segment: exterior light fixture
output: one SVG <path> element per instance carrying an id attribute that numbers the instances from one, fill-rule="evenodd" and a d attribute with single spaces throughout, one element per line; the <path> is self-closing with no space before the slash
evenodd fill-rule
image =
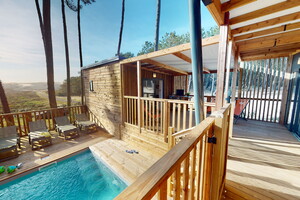
<path id="1" fill-rule="evenodd" d="M 156 78 L 156 73 L 153 73 L 153 78 Z"/>
<path id="2" fill-rule="evenodd" d="M 297 64 L 300 65 L 300 58 L 299 56 Z"/>

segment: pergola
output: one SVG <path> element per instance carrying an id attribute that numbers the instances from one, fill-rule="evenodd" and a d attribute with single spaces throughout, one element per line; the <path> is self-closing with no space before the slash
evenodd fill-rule
<path id="1" fill-rule="evenodd" d="M 244 61 L 275 58 L 285 56 L 289 56 L 300 50 L 300 0 L 241 0 L 202 0 L 205 5 L 208 9 L 213 17 L 220 27 L 220 36 L 218 65 L 218 76 L 216 100 L 217 108 L 220 108 L 224 103 L 224 84 L 225 77 L 226 55 L 228 50 L 234 50 L 234 71 L 233 82 L 236 82 L 236 72 L 239 66 L 238 59 Z M 229 46 L 231 40 L 232 48 Z M 235 85 L 232 90 L 235 92 Z M 286 92 L 283 96 L 287 96 Z"/>

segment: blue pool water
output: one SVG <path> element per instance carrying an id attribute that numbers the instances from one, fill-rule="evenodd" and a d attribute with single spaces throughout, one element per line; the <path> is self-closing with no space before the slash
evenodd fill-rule
<path id="1" fill-rule="evenodd" d="M 0 186 L 0 200 L 24 200 L 22 199 L 30 200 L 67 200 L 75 199 L 82 200 L 86 199 L 95 200 L 93 199 L 109 200 L 114 198 L 123 190 L 128 186 L 103 164 L 94 158 L 93 154 L 89 151 L 87 151 L 57 163 L 57 165 L 50 166 L 40 171 L 35 172 Z"/>

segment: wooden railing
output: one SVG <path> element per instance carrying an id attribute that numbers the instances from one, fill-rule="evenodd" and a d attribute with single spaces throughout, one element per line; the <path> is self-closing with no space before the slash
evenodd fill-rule
<path id="1" fill-rule="evenodd" d="M 132 184 L 114 199 L 119 200 L 129 199 L 132 200 L 148 200 L 154 198 L 161 200 L 171 199 L 204 199 L 217 200 L 221 199 L 224 186 L 226 171 L 227 153 L 230 111 L 231 111 L 230 104 L 219 111 L 214 113 L 203 121 L 198 125 L 190 130 L 188 134 L 185 134 L 185 137 L 144 173 Z M 217 141 L 215 145 L 213 141 Z"/>
<path id="2" fill-rule="evenodd" d="M 129 124 L 134 125 L 143 129 L 164 135 L 165 140 L 167 140 L 168 134 L 168 130 L 169 126 L 173 126 L 176 132 L 190 128 L 195 125 L 194 102 L 190 101 L 176 100 L 165 99 L 151 98 L 140 98 L 133 96 L 124 96 L 124 122 Z M 214 111 L 215 103 L 205 103 L 204 107 L 205 115 L 206 117 L 207 113 L 207 107 L 210 107 L 210 110 Z M 140 104 L 140 108 L 138 107 Z"/>
<path id="3" fill-rule="evenodd" d="M 40 120 L 44 119 L 49 130 L 54 130 L 55 128 L 54 118 L 60 116 L 68 116 L 72 124 L 75 120 L 75 114 L 85 113 L 89 112 L 86 106 L 71 106 L 73 107 L 69 107 L 50 109 L 35 111 L 22 112 L 18 113 L 1 114 L 0 117 L 0 127 L 3 127 L 10 126 L 14 125 L 18 127 L 18 131 L 20 136 L 24 136 L 28 135 L 29 131 L 29 122 L 32 121 Z"/>

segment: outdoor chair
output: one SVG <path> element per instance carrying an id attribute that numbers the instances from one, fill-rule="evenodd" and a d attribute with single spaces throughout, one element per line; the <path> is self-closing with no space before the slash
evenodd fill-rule
<path id="1" fill-rule="evenodd" d="M 72 125 L 67 116 L 63 116 L 61 117 L 57 117 L 53 118 L 55 119 L 56 126 L 56 130 L 59 134 L 64 136 L 65 140 L 72 139 L 80 136 L 78 128 L 76 126 Z"/>
<path id="2" fill-rule="evenodd" d="M 29 122 L 29 127 L 30 133 L 28 134 L 29 136 L 29 144 L 31 145 L 32 149 L 33 150 L 39 148 L 40 148 L 51 145 L 52 143 L 52 139 L 51 135 L 48 130 L 46 124 L 45 120 L 36 120 L 38 121 Z"/>
<path id="3" fill-rule="evenodd" d="M 244 117 L 242 117 L 243 114 L 245 110 L 247 105 L 248 105 L 249 101 L 248 99 L 237 99 L 236 102 L 234 113 L 234 124 L 236 124 L 238 120 L 239 119 L 241 118 L 247 121 L 248 120 Z"/>
<path id="4" fill-rule="evenodd" d="M 89 133 L 97 131 L 97 127 L 96 123 L 93 122 L 89 120 L 87 116 L 85 116 L 87 115 L 83 113 L 81 114 L 76 114 L 76 120 L 75 122 L 77 126 L 81 131 L 86 131 L 84 132 Z"/>
<path id="5" fill-rule="evenodd" d="M 0 128 L 0 161 L 2 161 L 17 157 L 19 156 L 17 146 L 18 145 L 20 149 L 20 140 L 19 136 L 17 132 L 16 126 L 8 126 L 10 127 L 6 127 Z"/>

